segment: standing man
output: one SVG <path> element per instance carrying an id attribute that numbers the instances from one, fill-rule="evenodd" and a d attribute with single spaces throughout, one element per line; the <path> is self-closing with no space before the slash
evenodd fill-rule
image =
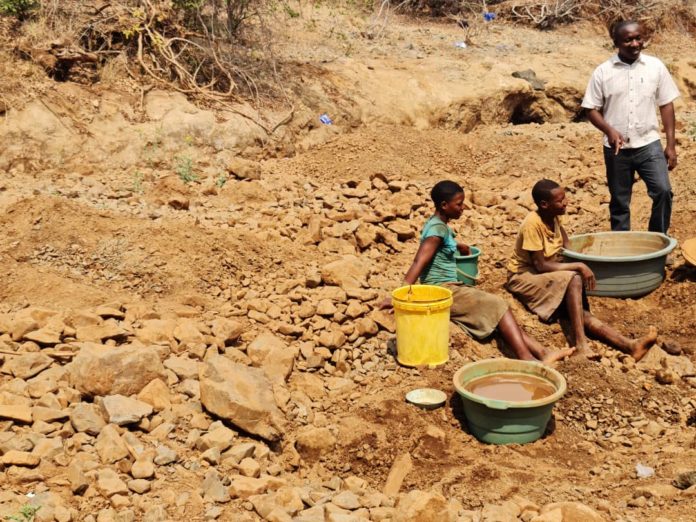
<path id="1" fill-rule="evenodd" d="M 618 53 L 597 67 L 591 77 L 581 106 L 587 109 L 590 122 L 604 133 L 604 152 L 607 180 L 611 197 L 610 204 L 611 228 L 615 231 L 630 230 L 630 206 L 634 171 L 644 181 L 653 203 L 648 230 L 666 233 L 670 224 L 672 201 L 672 194 L 668 172 L 677 166 L 675 135 L 675 116 L 673 102 L 680 94 L 664 64 L 657 58 L 641 53 L 644 46 L 644 35 L 640 24 L 634 21 L 623 21 L 616 24 L 611 33 Z M 666 136 L 666 148 L 662 149 L 656 111 L 656 105 L 659 109 Z"/>

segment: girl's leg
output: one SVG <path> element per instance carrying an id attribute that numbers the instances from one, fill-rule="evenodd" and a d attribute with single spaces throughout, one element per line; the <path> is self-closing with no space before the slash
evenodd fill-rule
<path id="1" fill-rule="evenodd" d="M 573 353 L 574 349 L 567 349 L 556 351 L 550 351 L 541 346 L 538 341 L 534 340 L 520 328 L 520 327 L 509 309 L 501 319 L 498 325 L 501 336 L 514 352 L 518 359 L 523 360 L 540 360 L 548 365 Z"/>

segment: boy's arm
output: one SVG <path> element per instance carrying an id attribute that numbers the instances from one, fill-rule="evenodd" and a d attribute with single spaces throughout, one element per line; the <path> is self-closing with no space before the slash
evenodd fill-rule
<path id="1" fill-rule="evenodd" d="M 572 263 L 557 262 L 550 259 L 545 259 L 543 251 L 530 252 L 535 269 L 540 273 L 544 273 L 558 271 L 573 271 L 578 273 L 581 277 L 587 289 L 592 290 L 595 286 L 595 276 L 589 267 L 583 263 L 578 262 Z"/>
<path id="2" fill-rule="evenodd" d="M 422 241 L 411 266 L 404 277 L 404 282 L 408 284 L 414 284 L 418 279 L 423 270 L 433 258 L 437 250 L 440 246 L 442 242 L 442 238 L 435 236 L 431 236 Z"/>

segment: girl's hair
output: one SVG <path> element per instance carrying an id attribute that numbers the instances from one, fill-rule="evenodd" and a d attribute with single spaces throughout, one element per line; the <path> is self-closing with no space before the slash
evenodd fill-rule
<path id="1" fill-rule="evenodd" d="M 449 180 L 443 180 L 434 185 L 431 191 L 431 199 L 435 205 L 436 209 L 440 209 L 442 204 L 448 202 L 456 195 L 460 193 L 464 193 L 464 189 L 457 183 Z"/>

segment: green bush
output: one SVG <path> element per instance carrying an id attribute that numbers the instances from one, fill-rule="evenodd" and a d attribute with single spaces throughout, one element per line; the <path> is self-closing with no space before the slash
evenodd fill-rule
<path id="1" fill-rule="evenodd" d="M 4 15 L 16 16 L 18 18 L 22 19 L 28 16 L 30 12 L 37 8 L 39 4 L 37 0 L 0 0 L 0 13 Z"/>

